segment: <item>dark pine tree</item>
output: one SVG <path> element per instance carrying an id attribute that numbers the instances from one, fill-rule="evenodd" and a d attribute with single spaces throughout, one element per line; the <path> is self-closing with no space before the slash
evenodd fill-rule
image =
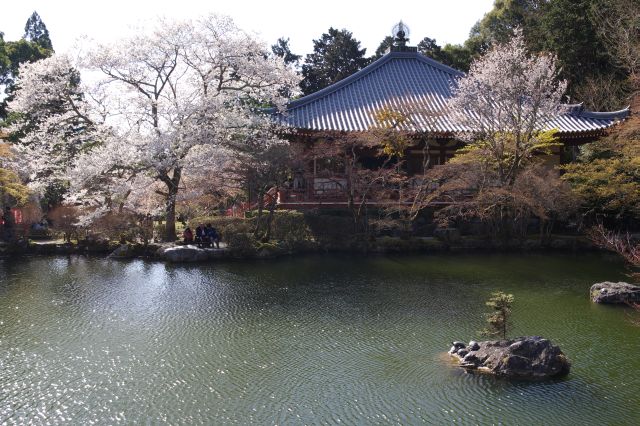
<path id="1" fill-rule="evenodd" d="M 393 46 L 394 42 L 394 37 L 390 36 L 386 36 L 381 42 L 377 49 L 376 50 L 374 56 L 370 59 L 375 60 L 376 60 L 385 55 L 389 49 Z"/>
<path id="2" fill-rule="evenodd" d="M 361 49 L 359 41 L 352 37 L 352 33 L 344 29 L 340 30 L 330 28 L 327 33 L 322 34 L 321 38 L 314 40 L 314 49 L 313 53 L 306 55 L 305 61 L 302 67 L 302 73 L 303 79 L 300 84 L 304 95 L 309 94 L 317 91 L 349 76 L 363 68 L 369 63 L 369 59 L 365 57 L 366 49 Z"/>
<path id="3" fill-rule="evenodd" d="M 34 42 L 44 49 L 53 51 L 52 43 L 49 36 L 49 31 L 37 12 L 34 11 L 27 21 L 25 27 L 24 39 Z"/>
<path id="4" fill-rule="evenodd" d="M 302 56 L 294 54 L 291 50 L 289 44 L 289 38 L 280 37 L 275 44 L 271 46 L 272 53 L 282 58 L 287 65 L 293 65 L 297 67 L 298 63 Z"/>
<path id="5" fill-rule="evenodd" d="M 442 48 L 437 44 L 436 40 L 428 37 L 424 37 L 418 44 L 417 47 L 419 52 L 423 55 L 439 61 L 441 61 L 442 53 Z"/>
<path id="6" fill-rule="evenodd" d="M 0 84 L 4 84 L 4 79 L 6 75 L 9 72 L 11 63 L 8 55 L 6 49 L 6 44 L 4 40 L 4 33 L 0 32 Z"/>

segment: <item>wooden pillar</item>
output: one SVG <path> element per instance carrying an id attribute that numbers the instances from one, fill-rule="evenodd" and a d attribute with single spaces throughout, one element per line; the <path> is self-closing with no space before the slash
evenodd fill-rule
<path id="1" fill-rule="evenodd" d="M 446 141 L 439 141 L 439 163 L 440 165 L 445 164 L 446 160 Z"/>
<path id="2" fill-rule="evenodd" d="M 315 180 L 317 176 L 317 159 L 314 155 L 313 160 L 313 178 L 310 183 L 309 181 L 308 184 L 308 192 L 307 196 L 310 200 L 315 198 Z"/>

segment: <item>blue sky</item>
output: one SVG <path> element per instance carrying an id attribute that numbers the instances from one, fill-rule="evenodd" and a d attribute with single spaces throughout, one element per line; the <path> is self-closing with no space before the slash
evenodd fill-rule
<path id="1" fill-rule="evenodd" d="M 193 18 L 210 13 L 217 13 L 231 16 L 242 29 L 256 33 L 265 41 L 271 44 L 280 36 L 290 37 L 293 52 L 307 54 L 313 49 L 312 39 L 317 38 L 331 26 L 351 30 L 370 55 L 386 35 L 390 34 L 393 24 L 402 19 L 411 29 L 411 40 L 414 45 L 425 36 L 435 38 L 439 44 L 464 42 L 472 25 L 491 9 L 494 0 L 407 0 L 399 2 L 328 0 L 310 2 L 289 0 L 265 0 L 259 1 L 235 0 L 172 0 L 115 0 L 107 1 L 85 0 L 28 0 L 21 2 L 10 2 L 4 6 L 0 19 L 0 31 L 5 32 L 5 40 L 13 40 L 22 37 L 26 20 L 35 9 L 39 13 L 50 31 L 56 52 L 69 52 L 78 37 L 85 36 L 103 42 L 119 38 L 158 16 L 182 18 Z"/>

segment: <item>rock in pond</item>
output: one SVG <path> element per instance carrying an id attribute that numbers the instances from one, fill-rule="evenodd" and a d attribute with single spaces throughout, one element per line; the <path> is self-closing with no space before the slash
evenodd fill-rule
<path id="1" fill-rule="evenodd" d="M 116 248 L 108 257 L 119 259 L 128 259 L 136 256 L 136 251 L 134 246 L 127 244 L 122 244 Z"/>
<path id="2" fill-rule="evenodd" d="M 449 349 L 449 354 L 453 354 L 457 352 L 458 350 L 466 347 L 466 344 L 462 342 L 457 341 L 453 341 L 455 342 L 452 342 L 452 346 L 450 350 Z"/>
<path id="3" fill-rule="evenodd" d="M 174 246 L 162 248 L 158 252 L 158 256 L 163 259 L 168 261 L 177 263 L 188 262 L 200 262 L 219 257 L 223 254 L 223 249 L 202 248 L 192 245 L 185 245 L 183 246 Z"/>
<path id="4" fill-rule="evenodd" d="M 570 370 L 570 362 L 558 346 L 554 345 L 548 340 L 538 336 L 527 336 L 509 340 L 472 342 L 464 349 L 460 349 L 455 353 L 450 354 L 457 359 L 462 367 L 470 371 L 478 371 L 493 374 L 498 376 L 529 379 L 534 379 L 556 377 L 568 374 Z"/>
<path id="5" fill-rule="evenodd" d="M 611 282 L 601 282 L 593 285 L 590 290 L 590 294 L 592 301 L 596 303 L 613 304 L 619 304 L 636 303 L 640 302 L 640 287 L 623 282 L 619 282 L 615 283 Z"/>

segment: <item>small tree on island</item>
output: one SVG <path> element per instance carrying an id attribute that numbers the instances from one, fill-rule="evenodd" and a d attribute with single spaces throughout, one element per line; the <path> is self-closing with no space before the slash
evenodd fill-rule
<path id="1" fill-rule="evenodd" d="M 485 303 L 491 310 L 490 312 L 485 314 L 486 320 L 489 326 L 480 332 L 482 336 L 502 336 L 502 339 L 506 339 L 508 329 L 512 326 L 510 321 L 511 313 L 511 308 L 514 301 L 514 296 L 511 294 L 507 294 L 501 291 L 491 293 L 492 297 L 488 299 Z"/>

